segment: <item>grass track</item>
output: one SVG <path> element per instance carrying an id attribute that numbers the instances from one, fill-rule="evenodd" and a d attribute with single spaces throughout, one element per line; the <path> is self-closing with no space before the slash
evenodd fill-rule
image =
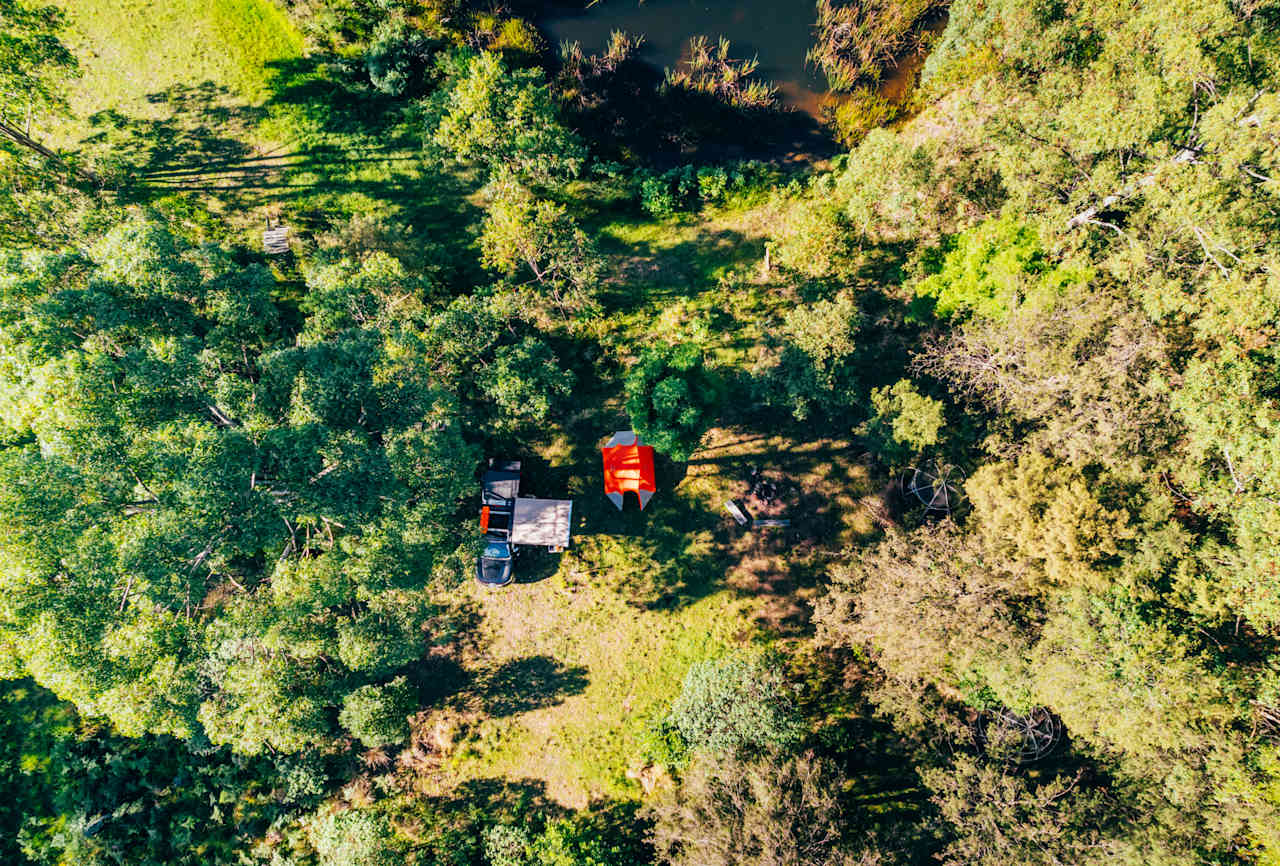
<path id="1" fill-rule="evenodd" d="M 81 62 L 82 77 L 70 85 L 70 102 L 77 118 L 113 107 L 135 116 L 156 116 L 146 97 L 177 84 L 195 85 L 210 81 L 227 88 L 229 98 L 255 102 L 263 98 L 273 62 L 302 56 L 302 37 L 271 0 L 55 0 L 67 13 L 70 26 L 67 41 Z M 72 124 L 54 131 L 59 144 L 68 144 L 83 132 L 83 127 Z"/>

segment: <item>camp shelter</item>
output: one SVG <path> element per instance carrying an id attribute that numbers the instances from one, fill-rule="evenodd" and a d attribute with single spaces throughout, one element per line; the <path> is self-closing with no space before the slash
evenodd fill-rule
<path id="1" fill-rule="evenodd" d="M 625 492 L 636 492 L 642 510 L 656 491 L 654 463 L 654 449 L 642 443 L 639 437 L 632 431 L 616 432 L 603 449 L 604 486 L 606 495 L 620 511 L 623 507 Z"/>
<path id="2" fill-rule="evenodd" d="M 572 514 L 572 501 L 525 497 L 516 499 L 514 505 L 510 543 L 517 545 L 545 546 L 554 551 L 563 550 L 570 545 Z"/>

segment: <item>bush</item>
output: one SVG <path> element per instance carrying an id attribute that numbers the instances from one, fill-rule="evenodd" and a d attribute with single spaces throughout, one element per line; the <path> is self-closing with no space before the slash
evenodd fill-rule
<path id="1" fill-rule="evenodd" d="M 374 88 L 387 95 L 400 96 L 421 86 L 424 71 L 427 67 L 436 44 L 419 30 L 408 25 L 403 19 L 391 18 L 382 22 L 378 27 L 364 57 L 365 69 Z"/>
<path id="2" fill-rule="evenodd" d="M 877 861 L 855 858 L 841 838 L 848 823 L 839 798 L 845 781 L 833 766 L 807 755 L 785 760 L 773 754 L 749 763 L 733 757 L 702 755 L 685 771 L 680 786 L 655 798 L 648 811 L 655 824 L 651 836 L 659 862 L 677 866 L 843 866 Z"/>
<path id="3" fill-rule="evenodd" d="M 853 362 L 857 346 L 856 339 L 862 317 L 854 297 L 842 293 L 834 299 L 794 307 L 786 313 L 782 328 L 783 336 L 774 363 L 764 370 L 758 383 L 761 399 L 771 405 L 789 408 L 796 419 L 805 420 L 815 416 L 837 418 L 859 401 L 858 372 Z"/>
<path id="4" fill-rule="evenodd" d="M 484 858 L 488 866 L 524 866 L 528 861 L 529 835 L 523 828 L 509 825 L 495 825 L 484 830 Z"/>
<path id="5" fill-rule="evenodd" d="M 703 365 L 702 351 L 697 344 L 685 343 L 675 346 L 659 346 L 644 354 L 628 374 L 625 385 L 627 397 L 626 407 L 636 432 L 658 450 L 679 461 L 687 460 L 696 449 L 711 420 L 713 409 L 718 400 L 715 388 Z"/>
<path id="6" fill-rule="evenodd" d="M 901 111 L 901 106 L 886 99 L 876 91 L 868 88 L 859 88 L 838 103 L 830 115 L 836 138 L 847 147 L 854 147 L 873 130 L 887 125 L 897 118 Z"/>
<path id="7" fill-rule="evenodd" d="M 686 676 L 681 694 L 673 704 L 668 720 L 691 749 L 721 752 L 769 747 L 782 748 L 794 746 L 804 735 L 804 725 L 794 701 L 794 689 L 786 679 L 779 655 L 766 653 L 753 658 L 734 656 L 719 660 L 694 663 Z"/>
<path id="8" fill-rule="evenodd" d="M 409 733 L 407 717 L 414 708 L 415 702 L 412 691 L 404 677 L 399 677 L 384 685 L 368 685 L 360 687 L 346 696 L 339 714 L 339 720 L 343 727 L 367 746 L 375 748 L 403 742 Z"/>
<path id="9" fill-rule="evenodd" d="M 328 781 L 327 775 L 320 760 L 309 753 L 304 753 L 297 755 L 283 755 L 276 758 L 276 769 L 284 783 L 284 800 L 291 803 L 303 802 L 317 798 L 323 794 Z"/>
<path id="10" fill-rule="evenodd" d="M 737 164 L 734 168 L 682 166 L 660 174 L 640 170 L 635 176 L 637 196 L 642 209 L 654 217 L 665 218 L 681 212 L 694 212 L 705 205 L 724 204 L 733 193 L 739 193 L 751 188 L 772 184 L 778 180 L 777 173 L 756 160 Z"/>
<path id="11" fill-rule="evenodd" d="M 945 423 L 943 404 L 939 401 L 920 394 L 910 380 L 904 378 L 890 387 L 873 389 L 871 399 L 874 414 L 868 426 L 868 435 L 877 451 L 885 461 L 892 464 L 900 462 L 939 442 L 939 432 Z"/>
<path id="12" fill-rule="evenodd" d="M 398 866 L 403 863 L 403 857 L 385 817 L 365 812 L 352 810 L 338 814 L 322 815 L 312 820 L 309 828 L 311 841 L 318 855 L 320 866 Z"/>

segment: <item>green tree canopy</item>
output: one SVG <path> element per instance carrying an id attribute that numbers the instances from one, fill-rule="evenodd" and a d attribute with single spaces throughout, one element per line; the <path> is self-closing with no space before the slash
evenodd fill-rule
<path id="1" fill-rule="evenodd" d="M 686 675 L 681 693 L 671 707 L 667 722 L 679 732 L 685 744 L 691 749 L 718 752 L 730 752 L 740 749 L 782 748 L 794 745 L 804 735 L 804 724 L 796 709 L 794 687 L 787 681 L 781 657 L 765 652 L 755 657 L 731 656 L 722 659 L 695 663 Z"/>
<path id="2" fill-rule="evenodd" d="M 155 223 L 133 219 L 87 250 L 6 258 L 0 285 L 0 341 L 7 359 L 0 373 L 0 527 L 0 632 L 32 676 L 89 715 L 105 715 L 125 734 L 198 732 L 245 752 L 300 749 L 329 734 L 340 689 L 385 672 L 423 649 L 421 624 L 434 610 L 425 591 L 438 564 L 466 539 L 452 517 L 479 458 L 462 438 L 453 395 L 435 384 L 413 350 L 413 320 L 397 322 L 391 291 L 367 301 L 371 315 L 322 318 L 318 308 L 296 336 L 284 322 L 270 272 L 258 265 L 238 266 L 219 248 L 194 248 Z"/>
<path id="3" fill-rule="evenodd" d="M 710 425 L 718 397 L 713 381 L 704 367 L 702 350 L 695 342 L 676 345 L 661 345 L 647 350 L 638 360 L 628 374 L 625 384 L 627 398 L 626 407 L 635 430 L 646 442 L 675 460 L 687 460 L 697 448 L 702 436 Z"/>
<path id="4" fill-rule="evenodd" d="M 460 160 L 480 162 L 493 174 L 505 169 L 539 181 L 576 176 L 584 164 L 585 150 L 575 134 L 560 123 L 553 96 L 537 70 L 509 70 L 499 55 L 489 52 L 457 55 L 451 62 L 439 121 L 432 134 L 433 142 Z"/>

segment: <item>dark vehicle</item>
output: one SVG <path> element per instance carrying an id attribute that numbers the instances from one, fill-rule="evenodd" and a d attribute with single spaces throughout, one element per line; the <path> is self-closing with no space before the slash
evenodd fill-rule
<path id="1" fill-rule="evenodd" d="M 476 580 L 482 584 L 490 586 L 505 586 L 514 580 L 514 561 L 517 550 L 510 542 L 515 501 L 518 495 L 521 465 L 520 461 L 490 461 L 490 467 L 481 478 L 482 492 L 481 527 L 484 532 L 485 547 L 476 562 Z"/>
<path id="2" fill-rule="evenodd" d="M 489 586 L 505 586 L 514 580 L 514 561 L 522 546 L 545 546 L 552 552 L 561 552 L 569 546 L 571 534 L 572 501 L 543 499 L 519 496 L 521 462 L 517 461 L 491 461 L 489 468 L 482 477 L 481 529 L 484 533 L 485 547 L 477 560 L 476 577 L 479 583 Z"/>
<path id="3" fill-rule="evenodd" d="M 490 586 L 505 586 L 513 581 L 515 552 L 507 541 L 489 537 L 486 533 L 484 550 L 477 560 L 476 571 L 476 579 L 482 584 Z"/>

